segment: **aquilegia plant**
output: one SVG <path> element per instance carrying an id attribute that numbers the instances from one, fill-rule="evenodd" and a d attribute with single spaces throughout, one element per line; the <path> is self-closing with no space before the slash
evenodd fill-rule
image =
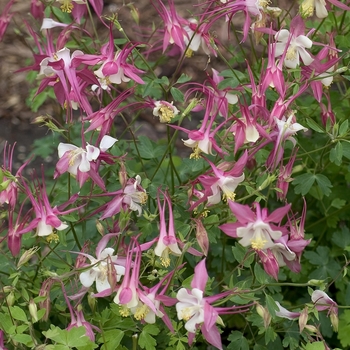
<path id="1" fill-rule="evenodd" d="M 0 349 L 147 349 L 330 349 L 350 346 L 350 281 L 347 273 L 350 260 L 349 198 L 350 166 L 349 96 L 350 4 L 347 0 L 268 1 L 264 0 L 199 0 L 186 3 L 173 0 L 118 1 L 109 7 L 103 0 L 30 0 L 26 11 L 19 12 L 16 0 L 10 0 L 2 9 L 0 20 L 0 40 L 17 33 L 33 52 L 32 63 L 23 64 L 18 70 L 27 72 L 32 87 L 26 101 L 33 111 L 32 127 L 43 126 L 49 131 L 47 137 L 33 142 L 33 154 L 19 167 L 15 161 L 16 144 L 3 143 L 3 160 L 0 173 L 1 238 L 0 271 L 1 306 L 0 319 Z M 47 154 L 51 149 L 54 167 L 34 166 L 33 159 Z M 55 107 L 51 115 L 39 111 L 50 105 Z"/>

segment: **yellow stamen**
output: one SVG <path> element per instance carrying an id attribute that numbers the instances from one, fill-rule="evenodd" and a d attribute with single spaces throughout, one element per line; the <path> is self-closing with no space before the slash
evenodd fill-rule
<path id="1" fill-rule="evenodd" d="M 48 243 L 55 242 L 53 243 L 58 243 L 59 241 L 59 236 L 55 233 L 53 232 L 49 235 L 48 235 L 46 239 Z"/>
<path id="2" fill-rule="evenodd" d="M 252 239 L 251 241 L 251 245 L 254 250 L 259 250 L 263 249 L 263 248 L 267 242 L 267 240 L 266 240 L 259 236 L 259 237 L 255 238 L 257 239 Z"/>
<path id="3" fill-rule="evenodd" d="M 62 11 L 62 12 L 71 13 L 73 8 L 74 8 L 74 6 L 71 1 L 72 0 L 63 0 L 63 3 L 61 7 L 60 7 Z"/>
<path id="4" fill-rule="evenodd" d="M 169 250 L 170 250 L 167 246 L 162 253 L 162 256 L 160 257 L 161 263 L 165 268 L 166 266 L 166 268 L 170 266 L 170 261 L 171 261 L 169 257 Z"/>
<path id="5" fill-rule="evenodd" d="M 299 11 L 302 17 L 303 18 L 305 19 L 310 17 L 313 15 L 315 6 L 314 2 L 316 2 L 313 0 L 304 0 L 302 4 L 300 6 Z"/>
<path id="6" fill-rule="evenodd" d="M 145 304 L 144 303 L 141 307 L 137 308 L 136 312 L 135 312 L 134 316 L 136 320 L 140 320 L 144 319 L 149 312 L 150 311 L 149 307 Z"/>
<path id="7" fill-rule="evenodd" d="M 297 56 L 297 52 L 295 47 L 294 46 L 290 46 L 287 51 L 286 55 L 286 59 L 291 61 L 295 60 Z"/>
<path id="8" fill-rule="evenodd" d="M 140 190 L 139 195 L 139 201 L 141 205 L 142 205 L 146 204 L 148 197 L 148 196 L 145 192 L 141 192 Z"/>
<path id="9" fill-rule="evenodd" d="M 120 315 L 123 317 L 128 317 L 130 313 L 129 309 L 125 306 L 121 306 L 119 310 Z"/>
<path id="10" fill-rule="evenodd" d="M 188 307 L 183 309 L 181 314 L 184 321 L 188 321 L 192 316 L 191 309 L 192 308 Z"/>
<path id="11" fill-rule="evenodd" d="M 190 58 L 194 55 L 193 50 L 192 50 L 189 48 L 188 48 L 185 53 L 185 57 L 188 58 Z"/>
<path id="12" fill-rule="evenodd" d="M 226 203 L 227 201 L 228 200 L 234 201 L 235 200 L 235 196 L 236 196 L 235 192 L 232 192 L 228 191 L 223 194 L 223 199 Z"/>
<path id="13" fill-rule="evenodd" d="M 200 155 L 202 151 L 201 150 L 198 146 L 197 144 L 193 149 L 193 153 L 190 155 L 190 159 L 196 159 L 196 160 L 201 158 L 201 155 Z"/>
<path id="14" fill-rule="evenodd" d="M 167 106 L 163 105 L 159 110 L 159 114 L 160 122 L 163 123 L 168 123 L 170 122 L 173 117 L 174 119 L 174 113 L 172 109 Z"/>

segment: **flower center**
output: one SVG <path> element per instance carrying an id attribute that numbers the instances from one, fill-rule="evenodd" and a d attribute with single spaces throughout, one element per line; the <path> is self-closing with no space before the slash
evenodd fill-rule
<path id="1" fill-rule="evenodd" d="M 296 60 L 297 56 L 297 54 L 296 47 L 294 46 L 290 46 L 287 51 L 286 55 L 286 59 L 289 60 L 293 61 Z"/>
<path id="2" fill-rule="evenodd" d="M 83 153 L 84 153 L 84 150 L 82 148 L 78 148 L 69 152 L 69 166 L 73 166 L 76 162 L 78 157 Z"/>
<path id="3" fill-rule="evenodd" d="M 202 157 L 200 156 L 202 155 L 200 155 L 202 151 L 201 150 L 198 146 L 198 143 L 192 148 L 193 152 L 190 156 L 190 159 L 196 159 L 196 160 Z"/>
<path id="4" fill-rule="evenodd" d="M 169 257 L 169 251 L 170 251 L 169 247 L 166 247 L 163 251 L 161 257 L 160 256 L 161 263 L 165 268 L 166 266 L 166 268 L 170 266 L 170 261 L 171 261 Z"/>
<path id="5" fill-rule="evenodd" d="M 59 237 L 56 233 L 52 232 L 51 234 L 46 237 L 47 242 L 50 243 L 52 242 L 57 243 L 59 242 Z"/>
<path id="6" fill-rule="evenodd" d="M 159 112 L 160 122 L 163 123 L 168 123 L 170 122 L 173 117 L 174 119 L 174 113 L 172 109 L 167 106 L 163 105 L 164 106 L 160 107 Z"/>
<path id="7" fill-rule="evenodd" d="M 121 306 L 119 310 L 120 315 L 123 317 L 128 317 L 130 313 L 129 309 L 125 306 Z"/>
<path id="8" fill-rule="evenodd" d="M 71 1 L 72 0 L 63 0 L 62 6 L 60 7 L 62 11 L 62 12 L 71 13 L 73 8 L 74 8 L 74 6 Z"/>
<path id="9" fill-rule="evenodd" d="M 251 245 L 254 250 L 259 250 L 263 249 L 264 246 L 267 242 L 267 240 L 263 238 L 259 235 L 258 236 L 258 237 L 251 239 Z"/>
<path id="10" fill-rule="evenodd" d="M 150 311 L 149 307 L 145 304 L 144 304 L 140 307 L 138 307 L 134 315 L 134 316 L 136 320 L 140 320 L 144 319 L 149 312 Z"/>

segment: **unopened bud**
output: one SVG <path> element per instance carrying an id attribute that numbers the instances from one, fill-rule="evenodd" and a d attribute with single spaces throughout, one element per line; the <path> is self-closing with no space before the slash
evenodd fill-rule
<path id="1" fill-rule="evenodd" d="M 348 67 L 342 67 L 340 68 L 339 68 L 334 72 L 338 74 L 344 73 L 348 71 Z"/>
<path id="2" fill-rule="evenodd" d="M 116 270 L 112 261 L 110 255 L 108 255 L 107 260 L 107 279 L 111 287 L 112 291 L 115 289 L 117 282 L 117 277 Z"/>
<path id="3" fill-rule="evenodd" d="M 208 254 L 209 248 L 209 241 L 207 232 L 203 225 L 202 221 L 198 219 L 194 219 L 194 220 L 196 223 L 196 237 L 197 241 L 205 256 L 209 255 Z"/>
<path id="4" fill-rule="evenodd" d="M 13 306 L 15 302 L 16 299 L 14 293 L 11 291 L 6 298 L 7 305 L 9 306 Z"/>
<path id="5" fill-rule="evenodd" d="M 336 313 L 332 311 L 331 312 L 330 317 L 331 323 L 333 327 L 333 330 L 336 332 L 338 332 L 338 328 L 339 320 L 337 313 Z"/>
<path id="6" fill-rule="evenodd" d="M 88 301 L 88 305 L 89 305 L 91 310 L 94 312 L 96 307 L 96 299 L 93 295 L 93 293 L 89 293 L 87 297 Z"/>
<path id="7" fill-rule="evenodd" d="M 270 324 L 271 320 L 271 316 L 268 310 L 259 304 L 257 302 L 256 308 L 257 312 L 263 319 L 264 323 L 264 327 L 267 329 Z"/>
<path id="8" fill-rule="evenodd" d="M 34 323 L 38 322 L 39 318 L 38 320 L 37 307 L 37 306 L 33 299 L 31 299 L 29 303 L 29 312 L 32 317 L 32 319 L 33 323 Z"/>
<path id="9" fill-rule="evenodd" d="M 97 231 L 101 234 L 99 235 L 104 236 L 105 234 L 105 230 L 103 226 L 100 221 L 96 220 L 96 225 Z"/>
<path id="10" fill-rule="evenodd" d="M 299 320 L 299 324 L 300 334 L 303 331 L 307 324 L 308 318 L 308 309 L 306 306 L 303 311 L 300 314 Z"/>
<path id="11" fill-rule="evenodd" d="M 311 332 L 316 334 L 319 333 L 316 327 L 312 325 L 305 325 L 305 329 L 306 329 Z"/>
<path id="12" fill-rule="evenodd" d="M 19 269 L 30 260 L 33 255 L 41 248 L 38 247 L 32 247 L 32 248 L 24 252 L 20 258 L 17 264 L 17 269 Z"/>
<path id="13" fill-rule="evenodd" d="M 273 7 L 267 6 L 266 9 L 266 13 L 270 15 L 271 17 L 276 18 L 280 16 L 282 12 L 282 9 L 278 7 Z"/>
<path id="14" fill-rule="evenodd" d="M 133 4 L 128 4 L 129 9 L 130 7 L 130 12 L 133 19 L 136 23 L 138 26 L 139 24 L 139 18 L 140 18 L 138 10 Z"/>
<path id="15" fill-rule="evenodd" d="M 8 293 L 14 291 L 14 287 L 12 286 L 5 286 L 2 288 L 3 292 Z"/>
<path id="16" fill-rule="evenodd" d="M 264 189 L 270 185 L 271 183 L 275 181 L 276 177 L 275 175 L 268 175 L 267 177 L 258 188 L 259 192 L 260 191 Z"/>
<path id="17" fill-rule="evenodd" d="M 182 114 L 182 118 L 183 117 L 189 114 L 200 102 L 200 100 L 195 98 L 193 98 L 190 102 L 190 103 L 187 107 Z"/>
<path id="18" fill-rule="evenodd" d="M 322 290 L 325 288 L 325 282 L 324 280 L 320 280 L 312 279 L 308 281 L 308 285 L 313 286 L 315 286 Z"/>
<path id="19" fill-rule="evenodd" d="M 127 183 L 128 177 L 125 165 L 122 161 L 120 164 L 119 177 L 119 181 L 121 185 L 123 188 L 125 187 Z"/>

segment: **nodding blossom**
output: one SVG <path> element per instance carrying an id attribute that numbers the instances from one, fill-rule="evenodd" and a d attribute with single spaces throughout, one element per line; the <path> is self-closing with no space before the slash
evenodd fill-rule
<path id="1" fill-rule="evenodd" d="M 315 305 L 315 308 L 319 311 L 323 311 L 328 310 L 328 314 L 327 314 L 330 318 L 333 328 L 337 333 L 338 329 L 338 304 L 332 299 L 324 292 L 320 290 L 316 290 L 312 293 L 311 298 L 312 300 Z"/>
<path id="2" fill-rule="evenodd" d="M 205 264 L 205 258 L 196 265 L 193 279 L 191 283 L 191 289 L 181 288 L 177 293 L 176 297 L 178 301 L 176 305 L 177 316 L 179 320 L 185 321 L 185 328 L 189 333 L 189 344 L 190 346 L 198 328 L 209 343 L 218 349 L 222 349 L 221 337 L 218 329 L 215 323 L 223 324 L 219 314 L 229 314 L 242 313 L 248 311 L 250 305 L 225 307 L 215 307 L 210 304 L 229 295 L 235 293 L 232 290 L 208 297 L 204 297 L 205 287 L 208 280 L 208 275 Z"/>
<path id="3" fill-rule="evenodd" d="M 304 35 L 304 31 L 305 25 L 301 18 L 298 16 L 293 19 L 291 23 L 292 32 L 290 32 L 286 29 L 282 29 L 276 33 L 275 38 L 277 42 L 275 45 L 275 57 L 282 56 L 286 50 L 284 61 L 284 65 L 289 68 L 295 68 L 300 65 L 300 57 L 305 65 L 310 65 L 313 61 L 313 59 L 306 49 L 311 48 L 313 43 L 311 39 Z"/>
<path id="4" fill-rule="evenodd" d="M 163 123 L 170 123 L 173 118 L 177 115 L 179 114 L 179 110 L 173 105 L 173 102 L 170 103 L 162 100 L 163 101 L 155 101 L 154 104 L 155 106 L 153 110 L 153 115 L 157 117 L 159 117 L 160 122 Z"/>
<path id="5" fill-rule="evenodd" d="M 77 178 L 77 179 L 81 187 L 90 175 L 98 186 L 104 188 L 104 183 L 97 173 L 97 169 L 94 162 L 101 156 L 104 160 L 108 160 L 108 155 L 104 152 L 112 147 L 117 140 L 111 136 L 105 135 L 100 142 L 99 148 L 87 143 L 85 148 L 74 146 L 76 145 L 65 143 L 60 143 L 58 147 L 58 152 L 59 160 L 56 165 L 55 178 L 66 172 L 67 172 Z"/>
<path id="6" fill-rule="evenodd" d="M 96 258 L 95 258 L 88 254 L 82 253 L 81 254 L 87 257 L 90 261 L 90 268 L 83 272 L 79 275 L 80 281 L 84 287 L 90 287 L 95 283 L 97 292 L 104 296 L 108 295 L 114 290 L 115 286 L 111 286 L 108 276 L 109 268 L 114 268 L 115 272 L 111 272 L 116 275 L 116 282 L 120 282 L 121 276 L 125 274 L 125 259 L 120 257 L 119 259 L 117 255 L 113 255 L 114 249 L 110 247 L 106 247 L 106 245 L 111 236 L 112 235 L 105 235 L 101 240 L 96 249 Z M 111 266 L 107 266 L 109 265 L 108 260 L 111 264 Z"/>
<path id="7" fill-rule="evenodd" d="M 245 247 L 251 246 L 255 250 L 262 250 L 272 248 L 275 244 L 274 240 L 281 238 L 284 228 L 279 226 L 276 226 L 270 223 L 279 223 L 288 212 L 291 206 L 289 204 L 277 209 L 269 215 L 266 208 L 261 209 L 259 203 L 255 203 L 256 213 L 253 212 L 247 205 L 243 205 L 235 202 L 229 201 L 229 205 L 232 212 L 236 217 L 238 221 L 235 223 L 229 223 L 221 225 L 220 228 L 226 234 L 232 237 L 240 238 L 239 243 Z"/>

